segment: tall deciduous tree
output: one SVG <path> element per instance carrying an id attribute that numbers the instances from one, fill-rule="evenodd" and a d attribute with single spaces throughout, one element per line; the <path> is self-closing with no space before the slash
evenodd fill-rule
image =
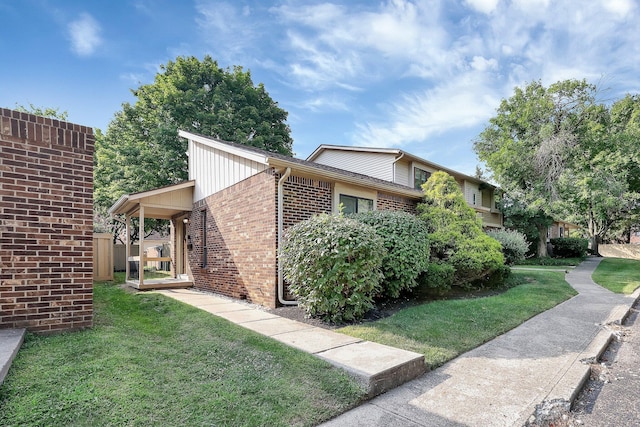
<path id="1" fill-rule="evenodd" d="M 117 112 L 109 125 L 105 135 L 96 141 L 95 187 L 95 197 L 97 209 L 105 211 L 123 194 L 174 184 L 187 179 L 186 141 L 178 137 L 178 129 L 248 145 L 283 154 L 292 154 L 292 140 L 289 127 L 286 123 L 287 115 L 268 94 L 262 84 L 254 86 L 250 73 L 237 66 L 232 69 L 223 69 L 207 55 L 203 60 L 192 57 L 179 57 L 163 66 L 152 84 L 143 85 L 132 91 L 137 99 L 134 104 L 124 103 L 121 111 Z"/>
<path id="2" fill-rule="evenodd" d="M 517 198 L 530 209 L 543 215 L 571 220 L 583 226 L 591 238 L 592 250 L 597 251 L 598 243 L 614 223 L 622 219 L 634 205 L 635 197 L 627 167 L 638 164 L 631 154 L 633 146 L 637 150 L 638 142 L 619 126 L 614 126 L 610 109 L 597 102 L 597 88 L 585 81 L 565 80 L 545 88 L 540 82 L 533 82 L 523 89 L 517 88 L 511 98 L 502 101 L 496 115 L 475 142 L 475 150 L 493 173 L 496 180 L 513 198 Z M 546 256 L 546 224 L 539 222 L 538 256 Z"/>

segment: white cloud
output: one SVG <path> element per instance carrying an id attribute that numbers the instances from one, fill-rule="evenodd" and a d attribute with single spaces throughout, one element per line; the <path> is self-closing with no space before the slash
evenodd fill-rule
<path id="1" fill-rule="evenodd" d="M 471 67 L 476 70 L 482 72 L 489 70 L 495 70 L 498 68 L 498 64 L 497 60 L 493 58 L 487 59 L 482 56 L 474 56 L 471 62 Z"/>
<path id="2" fill-rule="evenodd" d="M 91 56 L 102 43 L 102 39 L 100 36 L 101 28 L 98 22 L 88 13 L 82 13 L 79 18 L 68 24 L 68 31 L 71 41 L 71 47 L 74 52 L 81 56 Z"/>
<path id="3" fill-rule="evenodd" d="M 451 81 L 419 93 L 407 94 L 391 104 L 384 114 L 388 119 L 358 125 L 359 134 L 353 140 L 357 145 L 392 146 L 402 146 L 412 142 L 425 140 L 450 130 L 474 126 L 484 122 L 491 116 L 499 102 L 499 97 L 488 84 L 488 80 L 474 73 L 467 73 Z"/>
<path id="4" fill-rule="evenodd" d="M 499 0 L 464 0 L 468 5 L 475 10 L 485 14 L 489 14 L 495 10 L 498 4 Z"/>
<path id="5" fill-rule="evenodd" d="M 605 9 L 614 14 L 620 18 L 624 18 L 628 16 L 636 6 L 632 0 L 603 0 L 602 5 Z"/>

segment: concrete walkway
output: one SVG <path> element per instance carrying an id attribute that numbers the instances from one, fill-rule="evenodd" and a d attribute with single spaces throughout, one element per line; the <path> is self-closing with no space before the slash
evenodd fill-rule
<path id="1" fill-rule="evenodd" d="M 8 372 L 12 362 L 24 340 L 25 329 L 0 329 L 0 386 L 3 382 L 5 377 Z"/>
<path id="2" fill-rule="evenodd" d="M 167 289 L 154 292 L 170 297 L 208 312 L 244 327 L 321 358 L 336 366 L 345 370 L 359 382 L 367 390 L 368 396 L 372 397 L 396 387 L 423 374 L 425 369 L 424 355 L 366 341 L 278 316 L 263 310 L 258 306 L 204 292 L 191 289 Z"/>
<path id="3" fill-rule="evenodd" d="M 640 293 L 629 296 L 615 294 L 597 285 L 590 278 L 601 259 L 590 258 L 566 275 L 567 281 L 579 292 L 577 296 L 533 318 L 509 332 L 451 361 L 440 368 L 374 399 L 324 424 L 325 427 L 354 426 L 520 426 L 535 420 L 531 415 L 538 409 L 539 415 L 553 407 L 566 408 L 573 400 L 589 374 L 590 367 L 582 361 L 597 358 L 606 347 L 613 334 L 605 326 L 613 322 L 621 322 Z"/>

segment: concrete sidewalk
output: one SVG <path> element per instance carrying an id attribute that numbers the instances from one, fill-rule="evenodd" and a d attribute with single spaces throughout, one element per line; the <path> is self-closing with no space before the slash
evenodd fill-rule
<path id="1" fill-rule="evenodd" d="M 426 369 L 423 355 L 416 353 L 366 341 L 278 316 L 263 310 L 258 306 L 212 294 L 190 289 L 165 289 L 154 292 L 170 297 L 203 310 L 239 325 L 321 358 L 338 367 L 345 370 L 367 390 L 368 396 L 372 397 L 394 388 L 423 374 Z"/>
<path id="2" fill-rule="evenodd" d="M 605 325 L 622 321 L 640 292 L 636 291 L 632 296 L 617 295 L 597 285 L 591 279 L 591 274 L 600 262 L 601 258 L 590 258 L 566 275 L 567 281 L 578 291 L 579 295 L 533 318 L 507 333 L 451 361 L 440 368 L 374 399 L 324 424 L 324 427 L 355 426 L 521 426 L 534 420 L 532 414 L 538 409 L 540 413 L 551 407 L 568 407 L 589 375 L 589 365 L 583 362 L 598 357 L 608 344 L 613 334 Z"/>
<path id="3" fill-rule="evenodd" d="M 17 354 L 19 349 L 23 342 L 25 333 L 25 329 L 21 328 L 22 329 L 0 329 L 0 385 L 2 384 L 8 372 L 12 362 Z"/>

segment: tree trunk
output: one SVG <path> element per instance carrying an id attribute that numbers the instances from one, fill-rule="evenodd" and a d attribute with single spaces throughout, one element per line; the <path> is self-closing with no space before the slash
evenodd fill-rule
<path id="1" fill-rule="evenodd" d="M 599 239 L 598 235 L 594 235 L 590 237 L 591 247 L 591 253 L 594 255 L 600 256 L 599 251 Z"/>
<path id="2" fill-rule="evenodd" d="M 544 225 L 538 225 L 538 230 L 539 236 L 538 238 L 537 257 L 542 258 L 548 256 L 547 247 L 547 227 Z"/>

